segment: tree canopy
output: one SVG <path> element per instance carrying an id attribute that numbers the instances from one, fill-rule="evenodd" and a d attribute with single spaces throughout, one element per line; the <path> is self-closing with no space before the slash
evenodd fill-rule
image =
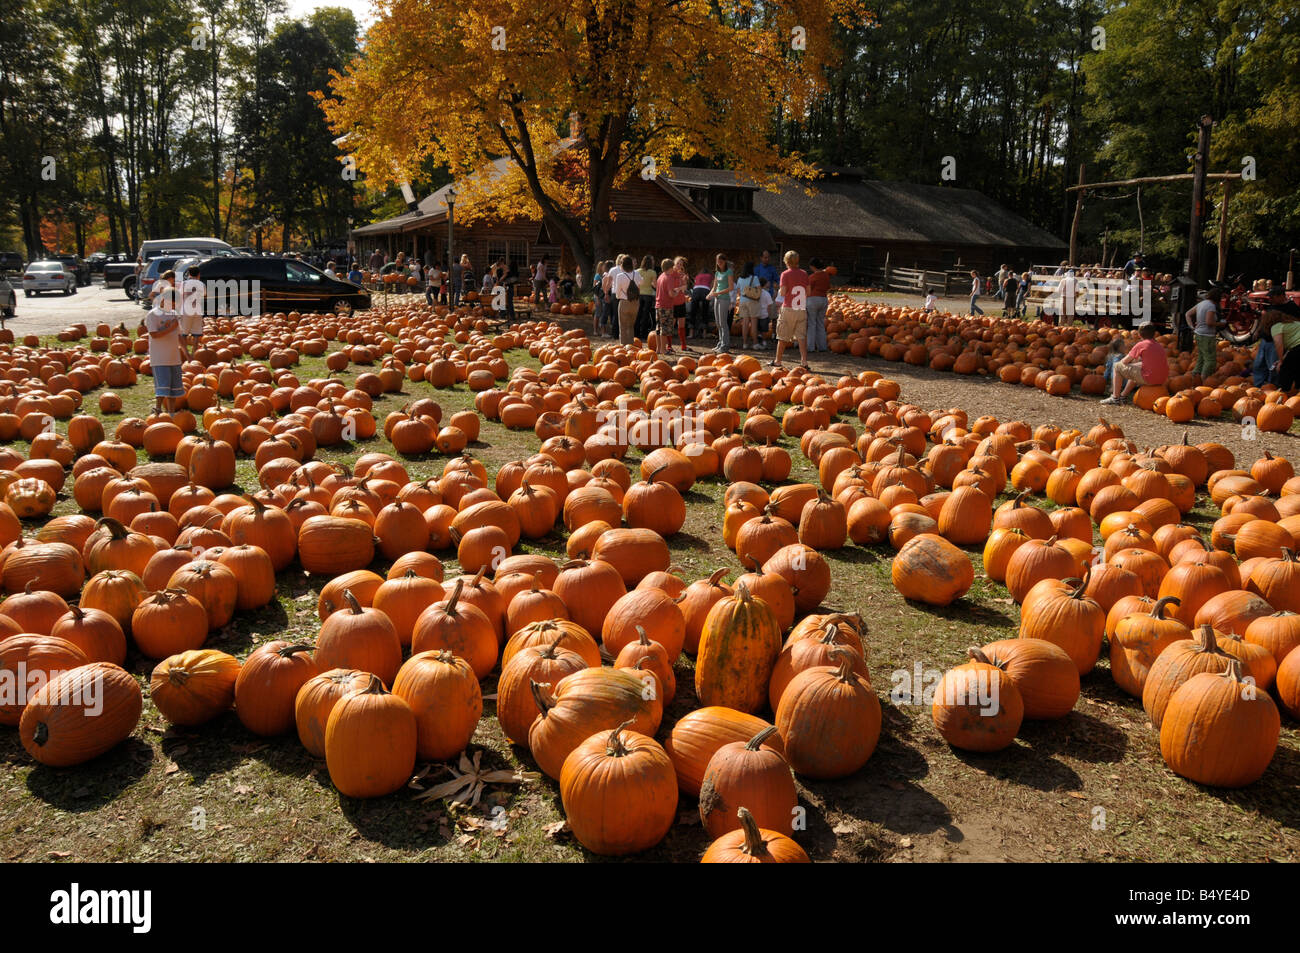
<path id="1" fill-rule="evenodd" d="M 777 4 L 744 0 L 614 0 L 484 0 L 471 5 L 395 0 L 369 32 L 362 56 L 337 77 L 323 106 L 337 134 L 353 134 L 347 143 L 361 169 L 374 178 L 400 181 L 430 162 L 458 176 L 475 172 L 492 159 L 508 157 L 513 174 L 492 188 L 475 186 L 463 199 L 468 216 L 533 211 L 568 244 L 588 274 L 592 260 L 608 255 L 611 193 L 627 177 L 699 155 L 762 179 L 776 172 L 807 175 L 810 169 L 798 153 L 783 149 L 767 132 L 771 118 L 784 111 L 802 115 L 829 86 L 828 74 L 839 64 L 838 32 L 863 23 L 868 11 L 858 0 L 798 0 Z M 556 157 L 573 115 L 577 134 L 576 161 Z M 559 161 L 566 175 L 553 174 Z"/>

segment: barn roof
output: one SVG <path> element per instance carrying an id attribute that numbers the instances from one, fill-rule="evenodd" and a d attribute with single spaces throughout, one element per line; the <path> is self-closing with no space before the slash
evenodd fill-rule
<path id="1" fill-rule="evenodd" d="M 783 177 L 777 190 L 757 188 L 754 182 L 727 170 L 708 170 L 673 167 L 668 174 L 669 180 L 684 187 L 737 187 L 754 189 L 753 204 L 754 214 L 775 233 L 792 236 L 842 238 L 866 241 L 1063 248 L 1065 243 L 978 191 L 894 181 L 863 180 L 854 175 L 821 177 L 811 187 Z"/>

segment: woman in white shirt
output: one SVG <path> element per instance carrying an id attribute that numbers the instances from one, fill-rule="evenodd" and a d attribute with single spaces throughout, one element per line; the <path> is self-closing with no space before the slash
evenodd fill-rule
<path id="1" fill-rule="evenodd" d="M 611 288 L 617 301 L 619 340 L 621 345 L 631 345 L 635 337 L 635 325 L 639 310 L 639 293 L 633 259 L 630 255 L 624 254 L 619 259 L 617 268 L 611 281 Z"/>

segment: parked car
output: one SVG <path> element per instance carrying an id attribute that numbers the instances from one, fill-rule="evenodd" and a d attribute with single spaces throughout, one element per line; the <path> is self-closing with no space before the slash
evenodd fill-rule
<path id="1" fill-rule="evenodd" d="M 207 285 L 206 308 L 209 314 L 215 313 L 222 300 L 230 301 L 237 293 L 243 302 L 248 302 L 254 288 L 257 292 L 259 313 L 290 310 L 337 311 L 344 309 L 359 310 L 370 308 L 370 294 L 359 286 L 341 278 L 332 278 L 313 266 L 292 259 L 227 257 L 207 259 L 200 264 L 200 279 Z M 249 283 L 214 287 L 213 282 Z"/>
<path id="2" fill-rule="evenodd" d="M 153 301 L 150 293 L 153 286 L 161 275 L 169 270 L 173 270 L 176 262 L 188 256 L 182 255 L 169 255 L 156 257 L 149 261 L 138 277 L 138 286 L 134 296 L 139 302 L 143 309 L 148 310 L 152 307 Z"/>
<path id="3" fill-rule="evenodd" d="M 62 291 L 63 295 L 76 294 L 77 284 L 76 274 L 63 262 L 58 260 L 45 260 L 30 263 L 24 271 L 22 284 L 25 296 L 30 297 L 35 294 L 48 291 Z"/>
<path id="4" fill-rule="evenodd" d="M 140 269 L 134 260 L 128 259 L 120 262 L 106 262 L 103 267 L 104 283 L 106 288 L 121 287 L 129 298 L 134 298 L 136 286 Z"/>
<path id="5" fill-rule="evenodd" d="M 0 321 L 14 317 L 16 308 L 16 290 L 6 275 L 0 272 Z"/>
<path id="6" fill-rule="evenodd" d="M 89 263 L 85 260 L 70 254 L 47 256 L 46 260 L 59 261 L 66 265 L 73 274 L 75 278 L 77 286 L 89 286 L 91 282 L 91 272 Z"/>
<path id="7" fill-rule="evenodd" d="M 163 254 L 186 252 L 211 256 L 226 254 L 232 255 L 236 253 L 228 243 L 212 237 L 186 237 L 180 238 L 149 240 L 142 243 L 135 260 L 142 265 L 146 264 L 153 258 Z"/>
<path id="8" fill-rule="evenodd" d="M 20 253 L 14 252 L 0 252 L 0 274 L 9 273 L 22 273 L 25 261 L 24 257 Z"/>

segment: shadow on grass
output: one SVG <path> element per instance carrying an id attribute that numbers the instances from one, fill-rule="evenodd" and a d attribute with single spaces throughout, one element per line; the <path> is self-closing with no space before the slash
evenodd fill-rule
<path id="1" fill-rule="evenodd" d="M 1092 763 L 1117 763 L 1122 761 L 1128 749 L 1128 738 L 1124 731 L 1076 708 L 1065 718 L 1046 721 L 1025 719 L 1018 737 L 1022 743 L 1041 755 L 1047 756 L 1064 754 L 1076 759 Z"/>
<path id="2" fill-rule="evenodd" d="M 1226 789 L 1195 785 L 1201 793 L 1245 811 L 1255 811 L 1292 830 L 1300 830 L 1300 807 L 1294 794 L 1300 787 L 1300 753 L 1290 747 L 1279 746 L 1263 777 L 1241 789 Z"/>
<path id="3" fill-rule="evenodd" d="M 1022 737 L 1011 746 L 996 752 L 985 753 L 951 749 L 953 756 L 965 764 L 994 778 L 1043 792 L 1083 790 L 1083 780 L 1072 768 L 1053 757 L 1051 753 L 1030 745 Z"/>
<path id="4" fill-rule="evenodd" d="M 27 789 L 35 797 L 54 807 L 73 813 L 84 813 L 96 810 L 110 803 L 149 772 L 154 756 L 153 749 L 133 736 L 103 755 L 85 764 L 68 768 L 54 768 L 38 764 L 27 777 Z"/>
<path id="5" fill-rule="evenodd" d="M 1015 618 L 986 606 L 963 598 L 955 601 L 947 606 L 935 606 L 909 599 L 905 600 L 908 606 L 921 612 L 940 618 L 959 622 L 997 627 L 1015 626 L 1018 622 Z"/>

